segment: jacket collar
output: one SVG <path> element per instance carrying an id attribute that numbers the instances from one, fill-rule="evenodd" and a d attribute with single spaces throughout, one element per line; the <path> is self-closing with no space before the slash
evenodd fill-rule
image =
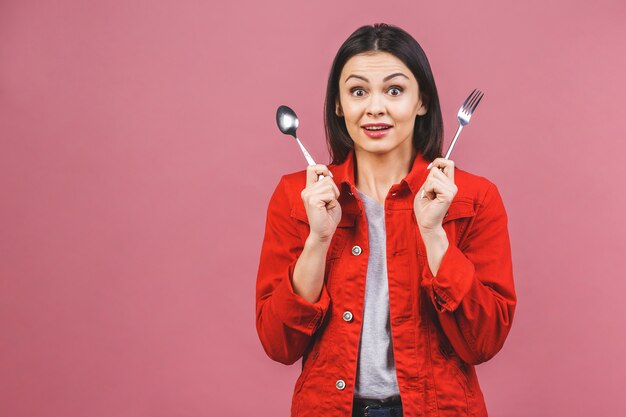
<path id="1" fill-rule="evenodd" d="M 355 173 L 356 165 L 354 149 L 350 149 L 346 159 L 341 163 L 329 168 L 333 174 L 333 178 L 336 184 L 346 184 L 352 194 L 356 193 L 355 180 Z M 429 163 L 419 151 L 415 157 L 411 168 L 408 174 L 400 181 L 400 187 L 408 187 L 414 197 L 423 183 L 428 173 L 426 169 Z M 392 186 L 392 191 L 397 188 L 396 186 Z"/>

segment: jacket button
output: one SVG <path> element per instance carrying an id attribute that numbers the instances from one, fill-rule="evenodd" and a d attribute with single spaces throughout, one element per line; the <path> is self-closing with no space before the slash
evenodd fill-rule
<path id="1" fill-rule="evenodd" d="M 345 387 L 346 386 L 345 381 L 341 380 L 337 380 L 336 384 L 336 388 L 340 390 L 343 390 Z"/>
<path id="2" fill-rule="evenodd" d="M 350 311 L 346 311 L 343 313 L 343 317 L 344 321 L 348 322 L 352 321 L 353 317 L 353 315 Z"/>
<path id="3" fill-rule="evenodd" d="M 356 256 L 360 255 L 362 252 L 362 250 L 360 246 L 357 245 L 352 248 L 352 254 Z"/>

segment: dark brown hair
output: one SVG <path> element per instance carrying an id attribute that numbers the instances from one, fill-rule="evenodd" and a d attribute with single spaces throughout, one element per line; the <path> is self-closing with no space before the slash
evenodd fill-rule
<path id="1" fill-rule="evenodd" d="M 379 51 L 391 53 L 403 62 L 412 72 L 418 83 L 422 100 L 428 109 L 425 115 L 416 117 L 413 138 L 413 147 L 430 161 L 442 155 L 443 124 L 439 100 L 435 83 L 429 63 L 425 53 L 417 41 L 409 34 L 401 28 L 383 23 L 359 27 L 341 46 L 334 59 L 329 76 L 325 101 L 324 118 L 327 145 L 330 153 L 332 163 L 340 163 L 344 161 L 350 149 L 355 146 L 347 130 L 344 118 L 336 115 L 335 110 L 335 105 L 339 92 L 339 80 L 342 69 L 348 60 L 355 55 L 362 53 Z"/>

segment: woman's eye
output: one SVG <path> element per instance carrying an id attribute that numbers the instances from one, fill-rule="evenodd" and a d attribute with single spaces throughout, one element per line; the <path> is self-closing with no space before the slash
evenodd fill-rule
<path id="1" fill-rule="evenodd" d="M 397 96 L 401 94 L 403 90 L 399 87 L 391 87 L 389 90 L 390 94 L 393 96 Z"/>
<path id="2" fill-rule="evenodd" d="M 359 88 L 353 88 L 351 91 L 352 95 L 359 97 L 362 97 L 365 93 L 365 91 L 363 89 Z"/>
<path id="3" fill-rule="evenodd" d="M 367 92 L 363 89 L 359 87 L 355 87 L 350 90 L 350 91 L 353 96 L 360 97 L 364 97 L 366 93 Z M 403 87 L 394 86 L 396 87 L 390 87 L 388 90 L 389 94 L 393 96 L 397 96 L 401 95 L 403 91 Z"/>

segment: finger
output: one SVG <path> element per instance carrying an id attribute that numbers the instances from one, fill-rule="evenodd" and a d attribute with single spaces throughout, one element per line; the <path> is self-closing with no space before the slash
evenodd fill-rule
<path id="1" fill-rule="evenodd" d="M 455 193 L 455 185 L 449 181 L 447 177 L 443 180 L 439 179 L 435 179 L 433 183 L 435 188 L 439 190 L 438 194 L 442 194 L 448 196 L 448 195 L 453 196 Z"/>
<path id="2" fill-rule="evenodd" d="M 432 181 L 427 182 L 429 183 L 425 183 L 424 187 L 421 194 L 421 198 L 423 199 L 432 200 L 436 198 L 437 196 L 435 183 Z"/>
<path id="3" fill-rule="evenodd" d="M 428 168 L 430 170 L 433 166 L 441 168 L 444 168 L 448 166 L 454 166 L 454 161 L 449 159 L 446 159 L 442 157 L 439 157 L 432 161 Z"/>
<path id="4" fill-rule="evenodd" d="M 337 186 L 334 181 L 335 180 L 331 180 L 331 183 L 333 187 L 335 194 L 335 198 L 339 198 L 340 194 L 339 188 Z"/>
<path id="5" fill-rule="evenodd" d="M 430 176 L 429 176 L 422 185 L 417 194 L 418 195 L 420 199 L 422 199 L 426 198 L 426 192 L 429 186 L 429 182 Z"/>
<path id="6" fill-rule="evenodd" d="M 328 205 L 336 203 L 337 201 L 334 195 L 334 192 L 329 192 L 331 193 L 326 193 L 319 196 L 321 202 L 322 201 L 325 204 L 323 205 Z"/>
<path id="7" fill-rule="evenodd" d="M 440 157 L 432 161 L 428 168 L 432 170 L 435 167 L 442 171 L 447 176 L 452 180 L 454 180 L 454 161 Z"/>
<path id="8" fill-rule="evenodd" d="M 452 202 L 456 194 L 457 190 L 455 185 L 438 181 L 433 182 L 432 190 L 433 194 L 431 194 L 432 197 L 437 199 L 443 202 Z"/>
<path id="9" fill-rule="evenodd" d="M 317 192 L 325 192 L 323 191 L 331 192 L 335 194 L 335 198 L 339 197 L 340 193 L 339 189 L 331 177 L 327 176 L 328 177 L 324 177 L 311 187 L 319 187 L 311 189 L 316 189 Z"/>
<path id="10" fill-rule="evenodd" d="M 447 183 L 454 183 L 454 174 L 450 175 L 447 174 L 445 170 L 443 171 L 439 169 L 436 168 L 431 171 L 432 177 L 440 180 Z M 448 166 L 444 169 L 448 170 L 449 168 L 452 173 L 453 173 L 453 169 Z"/>
<path id="11" fill-rule="evenodd" d="M 430 170 L 433 166 L 436 166 L 437 162 L 438 164 L 441 159 L 445 160 L 445 158 L 439 157 L 437 158 L 436 158 L 432 161 L 429 164 L 426 169 Z"/>
<path id="12" fill-rule="evenodd" d="M 444 168 L 443 172 L 454 184 L 454 170 L 455 166 L 454 161 L 448 160 L 448 163 L 446 167 Z"/>
<path id="13" fill-rule="evenodd" d="M 320 179 L 310 187 L 311 190 L 315 190 L 315 192 L 330 192 L 335 193 L 338 198 L 339 193 L 339 189 L 330 176 L 325 176 Z"/>
<path id="14" fill-rule="evenodd" d="M 327 176 L 333 176 L 329 169 L 325 165 L 321 164 L 316 164 L 307 166 L 306 186 L 313 184 L 318 181 L 320 174 Z"/>
<path id="15" fill-rule="evenodd" d="M 436 198 L 436 196 L 432 190 L 431 191 L 424 189 L 422 189 L 420 194 L 420 198 L 422 199 L 431 200 L 435 198 Z"/>
<path id="16" fill-rule="evenodd" d="M 436 166 L 433 166 L 430 170 L 429 175 L 428 173 L 427 179 L 437 178 L 438 173 L 439 174 L 444 175 L 440 168 Z"/>
<path id="17" fill-rule="evenodd" d="M 439 187 L 437 185 L 433 185 L 433 186 L 429 188 L 425 188 L 423 191 L 423 199 L 432 200 L 436 199 L 437 198 L 440 191 Z"/>
<path id="18" fill-rule="evenodd" d="M 439 157 L 435 159 L 427 166 L 427 169 L 431 169 L 434 166 L 442 167 L 450 162 L 454 162 L 452 160 L 441 157 Z"/>
<path id="19" fill-rule="evenodd" d="M 443 200 L 452 200 L 456 194 L 455 185 L 450 183 L 446 176 L 444 181 L 438 178 L 430 178 L 424 183 L 420 198 L 425 198 L 433 199 L 438 197 Z"/>
<path id="20" fill-rule="evenodd" d="M 301 193 L 302 199 L 308 201 L 310 205 L 315 201 L 320 201 L 321 197 L 329 195 L 336 199 L 336 191 L 331 178 L 329 177 L 323 177 L 322 179 L 315 182 L 304 188 Z"/>
<path id="21" fill-rule="evenodd" d="M 313 192 L 307 194 L 305 198 L 306 200 L 306 204 L 310 206 L 315 207 L 321 208 L 323 207 L 334 199 L 334 193 L 330 192 L 322 193 Z"/>
<path id="22" fill-rule="evenodd" d="M 421 190 L 418 191 L 420 198 L 420 199 L 424 199 L 431 200 L 435 198 L 436 198 L 436 194 L 435 194 L 433 185 L 431 184 L 427 184 L 425 183 Z"/>
<path id="23" fill-rule="evenodd" d="M 437 159 L 441 159 L 443 158 L 438 158 L 433 161 L 432 165 L 434 165 L 431 169 L 422 186 L 423 192 L 418 189 L 418 194 L 420 198 L 424 198 L 427 193 L 432 189 L 432 181 L 436 179 L 442 180 L 441 179 L 442 174 L 446 178 L 444 174 L 439 169 L 438 165 L 433 164 L 437 163 Z M 448 160 L 443 159 L 446 161 Z"/>

